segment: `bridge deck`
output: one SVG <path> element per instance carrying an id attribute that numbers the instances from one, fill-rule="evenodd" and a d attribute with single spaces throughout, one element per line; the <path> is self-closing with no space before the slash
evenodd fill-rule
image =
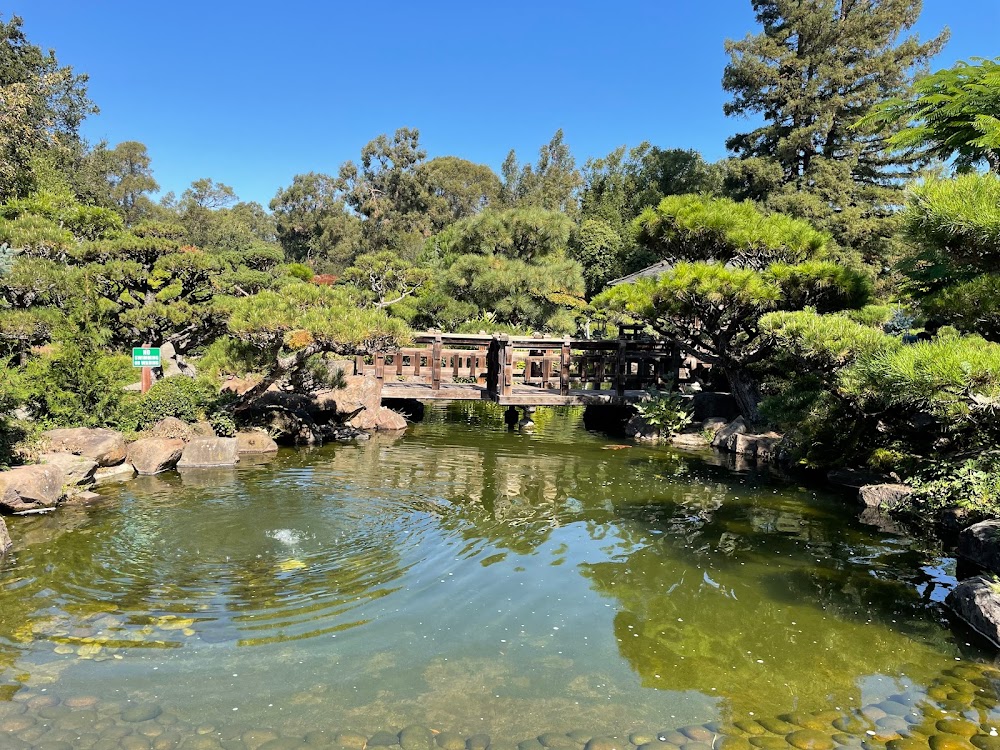
<path id="1" fill-rule="evenodd" d="M 407 399 L 423 401 L 490 400 L 506 406 L 572 406 L 598 404 L 636 403 L 648 397 L 648 392 L 641 390 L 625 390 L 623 399 L 619 399 L 614 390 L 596 390 L 572 389 L 565 396 L 557 390 L 518 384 L 514 385 L 510 394 L 498 396 L 490 393 L 485 385 L 442 382 L 439 389 L 434 389 L 431 383 L 395 382 L 386 380 L 383 385 L 382 399 Z"/>

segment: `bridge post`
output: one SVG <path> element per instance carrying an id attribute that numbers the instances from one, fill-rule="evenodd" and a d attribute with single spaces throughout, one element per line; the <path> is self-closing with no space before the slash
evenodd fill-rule
<path id="1" fill-rule="evenodd" d="M 569 394 L 570 378 L 570 362 L 571 352 L 569 339 L 565 338 L 562 344 L 560 354 L 560 393 L 565 396 Z"/>
<path id="2" fill-rule="evenodd" d="M 431 364 L 432 374 L 432 386 L 433 390 L 440 390 L 441 385 L 442 355 L 442 337 L 440 332 L 436 332 L 434 338 L 432 345 L 432 360 Z"/>
<path id="3" fill-rule="evenodd" d="M 509 337 L 506 333 L 500 336 L 501 369 L 500 390 L 499 392 L 501 396 L 507 396 L 511 395 L 513 388 L 513 361 L 514 349 Z"/>
<path id="4" fill-rule="evenodd" d="M 625 370 L 626 366 L 626 341 L 623 337 L 619 342 L 616 371 L 616 381 L 615 385 L 617 398 L 623 400 L 625 396 L 625 392 L 626 374 Z"/>
<path id="5" fill-rule="evenodd" d="M 498 339 L 495 335 L 491 340 L 487 354 L 487 366 L 486 385 L 487 393 L 493 398 L 497 398 L 500 392 L 499 383 L 502 375 L 501 358 L 501 347 Z"/>
<path id="6" fill-rule="evenodd" d="M 375 353 L 375 378 L 381 382 L 384 380 L 384 373 L 385 353 L 381 351 Z"/>

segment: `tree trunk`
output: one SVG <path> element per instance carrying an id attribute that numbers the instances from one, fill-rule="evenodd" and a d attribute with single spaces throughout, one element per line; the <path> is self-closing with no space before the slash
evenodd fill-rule
<path id="1" fill-rule="evenodd" d="M 760 422 L 760 415 L 758 407 L 759 400 L 755 385 L 749 375 L 741 367 L 734 365 L 728 365 L 723 368 L 729 381 L 732 395 L 736 401 L 741 414 L 748 423 L 754 424 Z"/>

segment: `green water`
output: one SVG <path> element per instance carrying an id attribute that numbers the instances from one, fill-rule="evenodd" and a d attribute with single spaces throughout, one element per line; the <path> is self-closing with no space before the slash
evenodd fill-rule
<path id="1" fill-rule="evenodd" d="M 993 692 L 944 670 L 992 660 L 946 624 L 941 602 L 953 582 L 954 561 L 920 542 L 880 532 L 855 520 L 843 498 L 663 448 L 627 447 L 583 430 L 580 411 L 540 410 L 536 434 L 507 433 L 500 411 L 479 404 L 436 409 L 400 439 L 292 450 L 229 470 L 190 470 L 103 487 L 101 505 L 8 521 L 16 549 L 0 570 L 0 696 L 0 734 L 25 746 L 137 747 L 256 747 L 253 730 L 319 741 L 347 731 L 368 737 L 414 724 L 467 737 L 485 732 L 499 748 L 551 731 L 620 736 L 698 724 L 833 710 L 842 715 L 896 695 L 896 705 L 928 700 L 928 693 L 993 720 Z M 138 705 L 162 712 L 154 721 L 120 724 L 120 714 Z"/>

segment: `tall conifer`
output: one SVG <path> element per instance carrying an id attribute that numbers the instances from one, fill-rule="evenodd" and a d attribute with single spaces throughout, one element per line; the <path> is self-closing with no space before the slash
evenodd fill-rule
<path id="1" fill-rule="evenodd" d="M 902 182 L 920 167 L 914 155 L 893 153 L 886 147 L 890 132 L 864 133 L 850 127 L 880 102 L 906 91 L 914 75 L 943 47 L 947 32 L 927 42 L 907 33 L 919 18 L 922 0 L 750 0 L 763 31 L 725 44 L 730 60 L 724 71 L 723 86 L 734 98 L 724 106 L 725 114 L 764 119 L 755 129 L 732 136 L 726 145 L 741 158 L 730 174 L 744 187 L 753 186 L 746 196 L 762 199 L 773 208 L 809 219 L 832 233 L 841 245 L 861 250 L 869 261 L 877 261 L 885 251 L 884 242 L 892 234 L 894 209 L 902 202 Z"/>

